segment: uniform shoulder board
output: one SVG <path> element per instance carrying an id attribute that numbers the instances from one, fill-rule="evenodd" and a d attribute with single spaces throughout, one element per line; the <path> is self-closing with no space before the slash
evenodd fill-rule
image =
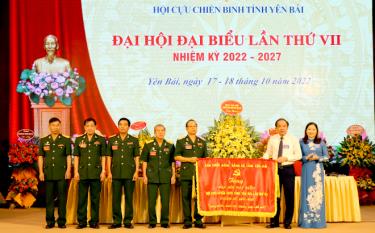
<path id="1" fill-rule="evenodd" d="M 146 143 L 147 144 L 151 143 L 155 140 L 151 139 L 149 140 L 147 140 Z"/>
<path id="2" fill-rule="evenodd" d="M 201 137 L 196 137 L 199 139 L 203 141 L 207 141 L 205 139 Z"/>
<path id="3" fill-rule="evenodd" d="M 111 138 L 117 136 L 117 134 L 116 134 L 109 136 L 109 138 Z"/>
<path id="4" fill-rule="evenodd" d="M 62 136 L 66 138 L 70 138 L 70 136 L 62 134 Z"/>
<path id="5" fill-rule="evenodd" d="M 187 137 L 186 135 L 182 136 L 180 135 L 177 140 L 179 140 L 183 139 Z"/>

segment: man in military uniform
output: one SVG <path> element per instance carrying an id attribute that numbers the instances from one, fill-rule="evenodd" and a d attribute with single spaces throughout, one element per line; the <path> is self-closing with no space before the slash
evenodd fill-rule
<path id="1" fill-rule="evenodd" d="M 58 217 L 57 222 L 59 228 L 66 228 L 66 200 L 67 184 L 66 179 L 70 179 L 71 175 L 71 148 L 70 139 L 60 134 L 61 121 L 57 118 L 54 117 L 49 120 L 49 128 L 50 134 L 40 140 L 39 155 L 38 159 L 39 175 L 40 181 L 45 181 L 46 185 L 46 219 L 47 225 L 44 227 L 48 229 L 55 227 L 54 206 L 54 194 L 57 189 L 57 193 L 59 202 L 58 209 Z"/>
<path id="2" fill-rule="evenodd" d="M 181 182 L 182 201 L 183 205 L 184 222 L 183 229 L 187 229 L 192 227 L 191 205 L 192 195 L 192 187 L 193 179 L 195 179 L 195 164 L 198 158 L 205 158 L 207 155 L 207 150 L 205 141 L 197 136 L 196 137 L 197 129 L 197 124 L 195 120 L 191 119 L 186 122 L 186 130 L 188 134 L 187 136 L 181 139 L 177 140 L 175 154 L 175 160 L 181 162 L 180 178 Z M 197 228 L 205 228 L 205 226 L 202 222 L 202 216 L 198 213 L 197 202 L 196 200 L 195 203 L 194 216 L 195 222 L 194 226 Z"/>
<path id="3" fill-rule="evenodd" d="M 128 134 L 128 132 L 130 125 L 130 120 L 126 118 L 121 118 L 118 123 L 119 134 L 113 136 L 109 138 L 107 153 L 108 157 L 108 178 L 112 180 L 112 202 L 113 224 L 109 226 L 109 229 L 113 229 L 121 227 L 121 224 L 123 220 L 124 228 L 135 228 L 132 224 L 133 216 L 133 195 L 135 183 L 138 177 L 139 157 L 139 144 L 138 139 Z M 122 187 L 124 187 L 125 197 L 125 216 L 122 220 L 121 205 Z"/>
<path id="4" fill-rule="evenodd" d="M 158 189 L 160 190 L 161 202 L 162 206 L 161 211 L 161 227 L 165 228 L 169 228 L 169 212 L 170 190 L 170 185 L 175 183 L 175 176 L 174 155 L 175 148 L 173 144 L 169 143 L 164 139 L 165 133 L 165 127 L 161 124 L 157 124 L 154 128 L 155 139 L 145 145 L 142 151 L 141 159 L 143 162 L 142 166 L 143 170 L 143 182 L 148 185 L 148 200 L 149 222 L 149 228 L 155 228 L 157 221 L 155 208 L 157 199 Z"/>
<path id="5" fill-rule="evenodd" d="M 96 134 L 96 121 L 92 118 L 87 118 L 84 122 L 85 134 L 76 138 L 74 150 L 74 179 L 79 180 L 78 187 L 78 205 L 77 214 L 78 224 L 77 229 L 81 229 L 87 227 L 87 205 L 88 191 L 90 187 L 91 211 L 91 218 L 89 222 L 90 227 L 95 229 L 99 228 L 98 222 L 99 220 L 99 204 L 101 188 L 101 183 L 105 178 L 105 166 L 106 144 L 105 138 Z"/>

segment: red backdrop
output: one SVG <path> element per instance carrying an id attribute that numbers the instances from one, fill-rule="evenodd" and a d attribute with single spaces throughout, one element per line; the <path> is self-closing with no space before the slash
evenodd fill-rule
<path id="1" fill-rule="evenodd" d="M 71 116 L 71 133 L 83 133 L 83 120 L 90 116 L 94 117 L 98 123 L 97 127 L 103 133 L 107 135 L 113 134 L 116 130 L 116 126 L 112 120 L 100 96 L 91 65 L 86 41 L 80 0 L 71 0 L 67 1 L 59 0 L 12 0 L 9 6 L 10 30 L 10 63 L 9 72 L 10 76 L 9 85 L 9 138 L 12 143 L 17 139 L 16 133 L 19 129 L 26 128 L 33 129 L 33 118 L 32 111 L 29 99 L 23 94 L 16 93 L 16 88 L 21 71 L 26 68 L 30 69 L 34 60 L 45 55 L 43 40 L 46 35 L 53 34 L 59 38 L 60 50 L 59 48 L 58 55 L 69 60 L 72 67 L 77 68 L 80 75 L 84 77 L 87 83 L 87 88 L 84 93 L 73 101 Z"/>

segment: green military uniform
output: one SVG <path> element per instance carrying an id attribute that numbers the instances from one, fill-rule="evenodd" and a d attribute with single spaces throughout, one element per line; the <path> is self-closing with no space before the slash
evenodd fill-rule
<path id="1" fill-rule="evenodd" d="M 133 217 L 133 199 L 134 185 L 133 176 L 136 170 L 137 170 L 134 158 L 139 156 L 139 144 L 138 139 L 128 134 L 123 141 L 119 135 L 115 135 L 109 138 L 107 154 L 112 157 L 112 163 L 111 167 L 112 177 L 112 204 L 113 220 L 113 224 L 121 224 L 123 219 L 124 224 L 131 224 Z M 121 206 L 122 187 L 124 187 L 125 197 L 125 216 L 122 220 Z"/>
<path id="2" fill-rule="evenodd" d="M 101 188 L 100 177 L 102 170 L 101 158 L 106 155 L 106 142 L 105 138 L 96 134 L 93 135 L 89 142 L 88 136 L 85 134 L 81 136 L 76 138 L 74 150 L 74 156 L 79 156 L 79 165 L 78 172 L 80 178 L 78 188 L 78 199 L 77 220 L 80 225 L 87 225 L 87 206 L 88 190 L 90 187 L 91 211 L 91 218 L 89 224 L 92 225 L 98 224 L 99 218 L 99 204 Z"/>
<path id="3" fill-rule="evenodd" d="M 47 225 L 55 225 L 54 208 L 54 195 L 56 188 L 59 202 L 58 209 L 58 220 L 57 218 L 58 225 L 66 225 L 66 201 L 67 183 L 65 179 L 65 175 L 67 167 L 67 156 L 71 156 L 71 148 L 70 139 L 60 134 L 53 140 L 51 135 L 46 136 L 40 140 L 39 155 L 44 157 L 44 169 L 46 188 L 46 219 Z"/>
<path id="4" fill-rule="evenodd" d="M 191 225 L 192 223 L 191 211 L 192 189 L 192 182 L 195 175 L 195 164 L 188 162 L 182 162 L 181 164 L 180 173 L 181 187 L 183 207 L 184 221 L 184 225 Z M 202 138 L 196 137 L 195 143 L 187 136 L 179 140 L 177 140 L 175 154 L 175 156 L 191 157 L 204 158 L 207 156 L 207 152 L 206 143 Z M 198 213 L 197 204 L 196 200 L 194 214 L 195 224 L 201 224 L 203 217 Z"/>
<path id="5" fill-rule="evenodd" d="M 146 172 L 148 180 L 148 202 L 149 220 L 149 224 L 156 224 L 157 222 L 155 207 L 156 203 L 157 195 L 158 187 L 160 192 L 162 206 L 161 211 L 161 224 L 169 224 L 169 208 L 170 192 L 170 188 L 172 173 L 172 164 L 174 160 L 174 153 L 175 149 L 174 145 L 164 140 L 160 146 L 155 138 L 155 140 L 145 145 L 142 151 L 141 160 L 147 163 L 147 168 Z"/>

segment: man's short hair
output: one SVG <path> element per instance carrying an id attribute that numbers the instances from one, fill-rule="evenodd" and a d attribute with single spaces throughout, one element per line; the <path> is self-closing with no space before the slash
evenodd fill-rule
<path id="1" fill-rule="evenodd" d="M 158 124 L 154 126 L 154 133 L 157 127 L 163 127 L 164 130 L 166 130 L 165 126 L 162 124 Z"/>
<path id="2" fill-rule="evenodd" d="M 277 127 L 278 122 L 281 121 L 285 121 L 288 127 L 289 127 L 289 122 L 284 118 L 281 118 L 277 119 L 275 123 L 275 127 Z"/>
<path id="3" fill-rule="evenodd" d="M 94 118 L 90 117 L 88 119 L 87 117 L 84 121 L 84 125 L 85 125 L 89 122 L 93 122 L 95 126 L 96 124 L 96 120 Z"/>
<path id="4" fill-rule="evenodd" d="M 60 119 L 56 117 L 53 117 L 49 119 L 49 124 L 56 122 L 57 122 L 61 123 Z"/>
<path id="5" fill-rule="evenodd" d="M 131 123 L 129 119 L 124 117 L 120 118 L 118 121 L 118 125 L 119 125 L 121 121 L 127 121 L 128 123 L 129 128 L 131 124 Z"/>
<path id="6" fill-rule="evenodd" d="M 188 127 L 188 125 L 190 122 L 194 122 L 196 125 L 197 127 L 197 123 L 194 119 L 190 119 L 186 122 L 185 126 Z"/>

